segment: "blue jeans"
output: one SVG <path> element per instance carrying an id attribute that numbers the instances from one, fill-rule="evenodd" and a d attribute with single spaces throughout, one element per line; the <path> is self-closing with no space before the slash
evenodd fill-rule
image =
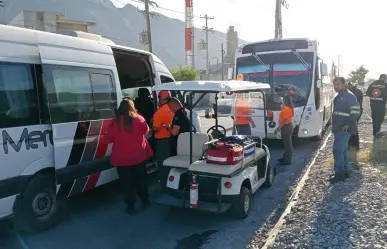
<path id="1" fill-rule="evenodd" d="M 348 156 L 348 143 L 351 136 L 351 132 L 340 132 L 336 134 L 334 134 L 333 153 L 334 159 L 334 169 L 336 173 L 343 173 L 348 170 L 349 163 Z"/>

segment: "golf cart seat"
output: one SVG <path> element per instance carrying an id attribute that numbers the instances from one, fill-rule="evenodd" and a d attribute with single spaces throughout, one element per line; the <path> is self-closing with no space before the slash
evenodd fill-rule
<path id="1" fill-rule="evenodd" d="M 177 156 L 170 157 L 163 161 L 163 166 L 170 167 L 188 169 L 190 165 L 190 133 L 186 132 L 179 135 L 177 145 Z M 193 162 L 199 160 L 203 152 L 203 148 L 204 144 L 212 140 L 212 136 L 206 133 L 196 132 L 198 133 L 192 133 L 192 158 Z"/>

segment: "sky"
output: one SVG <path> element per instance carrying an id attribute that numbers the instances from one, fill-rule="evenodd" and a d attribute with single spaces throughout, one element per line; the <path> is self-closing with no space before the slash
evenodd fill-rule
<path id="1" fill-rule="evenodd" d="M 387 0 L 357 0 L 353 1 L 347 0 L 287 0 L 288 8 L 282 8 L 283 22 L 283 38 L 303 38 L 316 39 L 320 44 L 319 51 L 323 59 L 330 62 L 335 59 L 336 65 L 339 56 L 344 77 L 362 64 L 370 71 L 368 77 L 375 78 L 382 73 L 387 73 L 387 68 L 382 58 L 387 58 L 387 45 L 385 37 Z M 241 38 L 250 42 L 265 40 L 274 38 L 274 18 L 275 0 L 193 0 L 194 12 L 194 26 L 201 28 L 204 24 L 204 19 L 199 19 L 201 15 L 207 14 L 214 17 L 214 20 L 209 20 L 209 26 L 225 33 L 230 25 L 234 25 Z M 185 0 L 155 0 L 161 8 L 153 8 L 152 10 L 173 18 L 184 20 Z M 141 8 L 143 6 L 135 0 L 110 0 L 118 7 L 122 7 L 124 3 L 129 3 Z M 382 28 L 384 32 L 378 32 L 378 28 Z M 210 35 L 210 39 L 220 39 Z"/>

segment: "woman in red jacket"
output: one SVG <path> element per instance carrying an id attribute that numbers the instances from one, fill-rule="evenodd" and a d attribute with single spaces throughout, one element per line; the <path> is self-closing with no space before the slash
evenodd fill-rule
<path id="1" fill-rule="evenodd" d="M 145 136 L 149 133 L 149 128 L 144 118 L 137 113 L 132 99 L 126 98 L 121 103 L 112 121 L 109 131 L 108 138 L 113 145 L 110 159 L 110 163 L 117 168 L 117 171 L 121 182 L 126 204 L 126 212 L 132 215 L 135 211 L 134 206 L 137 193 L 142 202 L 142 207 L 145 209 L 149 207 L 150 203 L 147 183 L 146 160 L 153 156 L 152 150 Z"/>

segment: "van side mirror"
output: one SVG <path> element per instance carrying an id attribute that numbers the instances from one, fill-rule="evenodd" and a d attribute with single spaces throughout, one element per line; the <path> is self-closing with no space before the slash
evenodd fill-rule
<path id="1" fill-rule="evenodd" d="M 317 88 L 321 88 L 322 86 L 322 80 L 317 80 L 316 85 Z"/>
<path id="2" fill-rule="evenodd" d="M 321 63 L 321 76 L 324 77 L 324 76 L 328 76 L 328 69 L 327 64 L 323 63 Z"/>
<path id="3" fill-rule="evenodd" d="M 228 68 L 228 80 L 232 80 L 233 78 L 233 68 Z"/>

